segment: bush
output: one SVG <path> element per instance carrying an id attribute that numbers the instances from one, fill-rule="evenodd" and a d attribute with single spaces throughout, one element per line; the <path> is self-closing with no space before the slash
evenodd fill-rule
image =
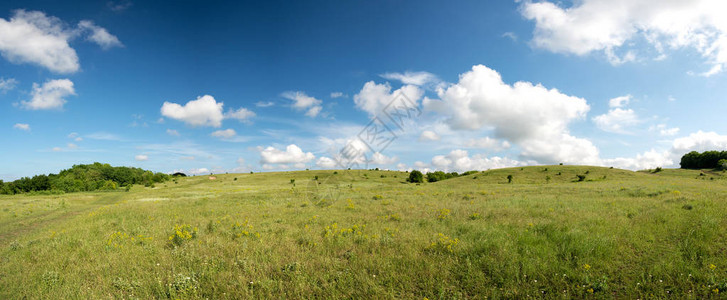
<path id="1" fill-rule="evenodd" d="M 717 168 L 717 169 L 722 170 L 727 170 L 727 159 L 721 159 L 718 161 Z"/>
<path id="2" fill-rule="evenodd" d="M 422 183 L 424 182 L 424 178 L 423 174 L 420 171 L 416 170 L 412 170 L 407 180 L 407 182 L 414 183 Z"/>
<path id="3" fill-rule="evenodd" d="M 513 177 L 512 175 L 508 175 L 507 177 L 508 181 L 508 183 L 512 183 Z"/>
<path id="4" fill-rule="evenodd" d="M 586 175 L 577 175 L 577 181 L 580 182 L 585 181 L 586 177 Z"/>

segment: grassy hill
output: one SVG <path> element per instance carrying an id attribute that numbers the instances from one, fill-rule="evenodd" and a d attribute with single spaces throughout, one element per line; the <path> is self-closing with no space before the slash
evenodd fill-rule
<path id="1" fill-rule="evenodd" d="M 727 176 L 722 172 L 668 169 L 655 173 L 582 166 L 539 166 L 492 170 L 433 183 L 406 184 L 407 173 L 391 171 L 307 171 L 217 175 L 214 181 L 205 176 L 178 178 L 152 188 L 134 186 L 130 191 L 90 192 L 56 195 L 0 195 L 0 298 L 343 298 L 516 298 L 537 297 L 560 298 L 617 298 L 716 297 L 727 289 Z"/>

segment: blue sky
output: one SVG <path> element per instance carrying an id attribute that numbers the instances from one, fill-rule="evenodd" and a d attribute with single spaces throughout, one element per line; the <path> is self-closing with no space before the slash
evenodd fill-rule
<path id="1" fill-rule="evenodd" d="M 724 117 L 727 71 L 727 7 L 719 1 L 685 1 L 668 5 L 652 0 L 626 1 L 585 0 L 574 3 L 543 1 L 294 1 L 227 2 L 155 1 L 104 1 L 0 3 L 0 179 L 9 180 L 41 173 L 54 173 L 78 163 L 104 162 L 166 172 L 181 171 L 192 174 L 303 169 L 339 168 L 347 162 L 360 162 L 359 166 L 406 170 L 411 169 L 460 171 L 525 165 L 562 163 L 600 165 L 631 169 L 678 166 L 680 155 L 693 150 L 727 149 Z M 410 118 L 387 148 L 366 149 L 357 135 L 387 104 L 404 94 L 422 114 Z M 348 145 L 360 150 L 355 158 L 341 154 Z"/>

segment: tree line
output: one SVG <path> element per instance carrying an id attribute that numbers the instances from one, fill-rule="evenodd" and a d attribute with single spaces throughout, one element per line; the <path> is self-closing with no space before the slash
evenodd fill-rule
<path id="1" fill-rule="evenodd" d="M 135 184 L 143 184 L 146 186 L 153 186 L 154 183 L 160 183 L 168 180 L 172 177 L 163 173 L 156 173 L 138 168 L 128 167 L 113 167 L 108 164 L 102 164 L 97 162 L 92 164 L 87 164 L 75 165 L 71 168 L 62 171 L 58 174 L 38 175 L 31 177 L 24 177 L 15 181 L 6 183 L 0 180 L 0 194 L 15 194 L 44 191 L 59 192 L 64 192 L 68 193 L 72 192 L 106 190 L 113 190 L 123 187 L 129 187 Z"/>
<path id="2" fill-rule="evenodd" d="M 707 151 L 700 153 L 696 151 L 692 151 L 682 156 L 681 160 L 680 165 L 682 169 L 727 169 L 727 151 Z"/>
<path id="3" fill-rule="evenodd" d="M 408 182 L 415 183 L 422 183 L 426 179 L 427 182 L 435 182 L 457 177 L 462 176 L 466 176 L 480 172 L 474 170 L 465 172 L 461 174 L 454 172 L 447 173 L 442 171 L 428 172 L 426 174 L 426 178 L 421 172 L 417 170 L 413 170 L 407 179 Z"/>

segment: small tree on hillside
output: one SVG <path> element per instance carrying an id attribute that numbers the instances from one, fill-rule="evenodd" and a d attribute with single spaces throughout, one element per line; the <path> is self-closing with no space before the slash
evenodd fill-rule
<path id="1" fill-rule="evenodd" d="M 413 183 L 421 183 L 424 181 L 424 177 L 422 173 L 421 172 L 417 170 L 413 170 L 409 175 L 407 181 Z"/>
<path id="2" fill-rule="evenodd" d="M 512 175 L 508 175 L 507 178 L 508 179 L 508 183 L 512 183 L 513 176 Z"/>

